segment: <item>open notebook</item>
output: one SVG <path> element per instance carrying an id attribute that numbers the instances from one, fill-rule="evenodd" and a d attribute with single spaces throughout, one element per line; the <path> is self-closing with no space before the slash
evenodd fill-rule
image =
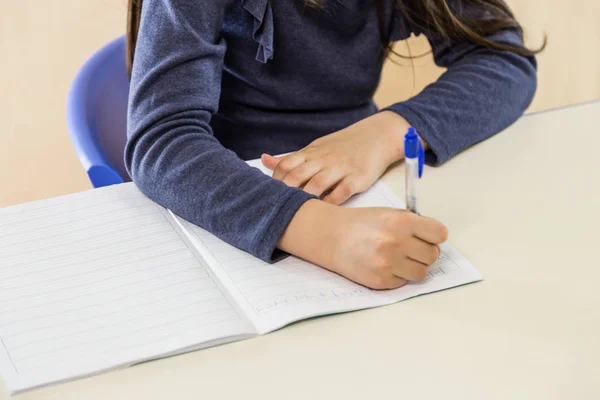
<path id="1" fill-rule="evenodd" d="M 314 316 L 386 305 L 412 297 L 480 280 L 480 274 L 452 247 L 445 244 L 439 261 L 431 267 L 427 280 L 390 291 L 372 291 L 318 267 L 292 257 L 273 265 L 265 263 L 221 241 L 205 231 L 181 219 L 144 197 L 133 184 L 123 184 L 57 198 L 0 209 L 0 371 L 5 385 L 11 393 L 171 355 L 264 334 L 290 323 Z M 377 206 L 400 207 L 402 202 L 382 183 L 377 183 L 371 190 L 350 200 L 347 207 Z"/>

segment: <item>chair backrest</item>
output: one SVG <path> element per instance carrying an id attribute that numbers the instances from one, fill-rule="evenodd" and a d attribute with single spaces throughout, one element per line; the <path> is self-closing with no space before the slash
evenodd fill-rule
<path id="1" fill-rule="evenodd" d="M 67 120 L 70 136 L 76 152 L 94 187 L 99 187 L 131 181 L 124 165 L 123 155 L 126 138 L 126 123 L 129 83 L 125 60 L 125 37 L 119 37 L 96 52 L 81 68 L 73 81 L 69 91 L 67 103 Z"/>

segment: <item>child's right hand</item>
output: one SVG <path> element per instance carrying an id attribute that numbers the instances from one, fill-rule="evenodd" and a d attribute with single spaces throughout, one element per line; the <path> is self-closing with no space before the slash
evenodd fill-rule
<path id="1" fill-rule="evenodd" d="M 446 240 L 448 233 L 444 225 L 430 218 L 418 216 L 407 211 L 388 208 L 344 208 L 333 206 L 317 200 L 310 200 L 299 209 L 279 243 L 281 249 L 324 267 L 358 283 L 374 289 L 388 289 L 400 287 L 408 281 L 416 281 L 424 279 L 427 274 L 427 267 L 435 262 L 439 255 L 439 244 Z"/>
<path id="2" fill-rule="evenodd" d="M 338 226 L 336 243 L 333 249 L 333 261 L 332 270 L 354 281 L 374 289 L 388 289 L 400 287 L 408 281 L 421 281 L 427 276 L 428 267 L 437 261 L 440 253 L 439 244 L 447 240 L 448 233 L 446 227 L 437 221 L 430 218 L 419 216 L 403 210 L 378 208 L 357 208 L 355 209 L 341 209 L 343 216 Z"/>

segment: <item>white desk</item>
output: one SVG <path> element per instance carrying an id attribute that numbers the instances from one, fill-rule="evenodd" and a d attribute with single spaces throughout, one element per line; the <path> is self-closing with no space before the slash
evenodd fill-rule
<path id="1" fill-rule="evenodd" d="M 450 240 L 485 276 L 484 282 L 418 298 L 383 308 L 311 320 L 291 326 L 266 336 L 159 361 L 14 396 L 18 399 L 222 399 L 401 399 L 600 399 L 600 245 L 600 167 L 597 154 L 600 147 L 600 103 L 596 103 L 526 117 L 505 132 L 460 155 L 439 169 L 427 169 L 422 192 L 422 211 L 443 220 L 450 229 Z M 392 170 L 385 179 L 401 192 L 403 170 Z M 0 388 L 0 400 L 10 397 Z M 566 151 L 574 156 L 567 164 Z"/>

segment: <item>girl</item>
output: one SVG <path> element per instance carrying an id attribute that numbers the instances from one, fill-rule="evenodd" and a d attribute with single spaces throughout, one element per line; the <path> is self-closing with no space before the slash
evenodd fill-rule
<path id="1" fill-rule="evenodd" d="M 427 164 L 438 165 L 468 147 L 495 134 L 516 120 L 530 103 L 536 87 L 535 51 L 523 47 L 521 28 L 503 0 L 143 0 L 129 0 L 128 54 L 131 76 L 126 165 L 135 183 L 148 197 L 231 244 L 271 263 L 287 251 L 364 285 L 378 289 L 394 288 L 426 276 L 428 266 L 438 258 L 438 244 L 446 240 L 447 229 L 435 220 L 394 209 L 348 209 L 337 206 L 374 183 L 390 165 L 403 158 L 403 136 L 410 124 L 417 128 L 427 148 Z M 449 68 L 440 79 L 413 98 L 378 111 L 372 99 L 390 43 L 408 38 L 411 33 L 425 35 L 431 43 L 436 64 Z M 261 157 L 265 166 L 274 170 L 274 180 L 241 161 Z M 298 151 L 281 159 L 270 155 Z"/>

